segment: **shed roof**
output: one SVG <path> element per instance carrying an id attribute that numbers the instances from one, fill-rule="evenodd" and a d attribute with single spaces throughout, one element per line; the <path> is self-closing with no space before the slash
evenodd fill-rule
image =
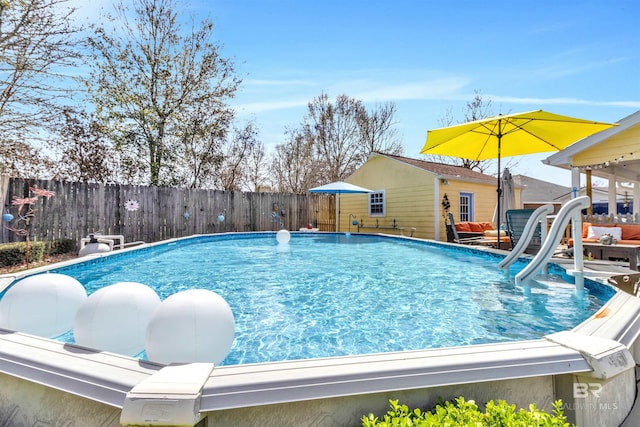
<path id="1" fill-rule="evenodd" d="M 401 156 L 381 153 L 376 152 L 376 153 L 371 154 L 385 157 L 408 164 L 413 166 L 435 174 L 440 178 L 456 179 L 465 181 L 484 182 L 492 184 L 496 184 L 496 177 L 463 167 L 459 166 L 441 163 L 433 162 Z"/>
<path id="2" fill-rule="evenodd" d="M 519 186 L 522 187 L 521 197 L 522 203 L 546 203 L 554 201 L 567 194 L 571 193 L 571 187 L 563 186 L 553 183 L 536 179 L 522 175 L 513 175 L 514 182 Z"/>

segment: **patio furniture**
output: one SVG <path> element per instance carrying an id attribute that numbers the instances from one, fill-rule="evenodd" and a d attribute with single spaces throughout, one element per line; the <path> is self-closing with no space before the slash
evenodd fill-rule
<path id="1" fill-rule="evenodd" d="M 477 223 L 473 222 L 469 223 L 463 223 L 456 225 L 453 214 L 450 212 L 448 213 L 449 221 L 446 225 L 447 229 L 447 241 L 450 242 L 462 244 L 482 244 L 496 247 L 498 242 L 498 230 L 493 229 L 493 226 L 489 226 L 488 223 Z M 510 239 L 504 230 L 500 232 L 500 249 L 505 244 L 509 245 Z M 463 231 L 459 229 L 462 224 L 470 224 L 477 225 L 477 228 L 473 228 L 474 231 Z"/>
<path id="2" fill-rule="evenodd" d="M 450 211 L 448 214 L 449 221 L 446 225 L 447 233 L 447 241 L 451 243 L 467 244 L 471 244 L 482 238 L 483 232 L 457 232 L 456 226 L 453 214 Z"/>
<path id="3" fill-rule="evenodd" d="M 583 242 L 583 247 L 585 251 L 596 259 L 606 260 L 619 259 L 628 259 L 629 263 L 629 268 L 638 272 L 638 258 L 640 255 L 640 245 L 620 244 L 607 245 L 598 243 L 587 242 Z"/>
<path id="4" fill-rule="evenodd" d="M 529 219 L 535 210 L 533 209 L 512 209 L 505 212 L 508 233 L 511 238 L 511 246 L 513 250 L 522 236 L 524 229 Z M 542 244 L 541 225 L 538 224 L 530 241 L 529 245 L 525 248 L 524 253 L 534 255 L 539 251 Z"/>

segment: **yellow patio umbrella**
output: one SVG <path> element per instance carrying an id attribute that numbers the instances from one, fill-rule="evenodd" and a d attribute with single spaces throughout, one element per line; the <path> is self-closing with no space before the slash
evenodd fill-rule
<path id="1" fill-rule="evenodd" d="M 541 110 L 502 115 L 428 131 L 426 142 L 420 153 L 442 155 L 477 160 L 497 159 L 498 166 L 497 183 L 498 199 L 497 203 L 498 221 L 497 226 L 500 230 L 500 196 L 501 192 L 500 163 L 501 157 L 516 156 L 561 150 L 583 138 L 614 126 L 614 124 L 597 122 L 551 113 Z M 500 238 L 498 232 L 498 243 Z"/>

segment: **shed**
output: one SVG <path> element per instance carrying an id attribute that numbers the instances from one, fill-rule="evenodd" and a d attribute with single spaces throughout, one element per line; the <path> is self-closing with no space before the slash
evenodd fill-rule
<path id="1" fill-rule="evenodd" d="M 446 240 L 446 212 L 452 212 L 457 221 L 469 221 L 492 222 L 496 206 L 496 189 L 497 183 L 495 177 L 462 167 L 393 155 L 378 153 L 372 153 L 367 162 L 348 177 L 347 182 L 373 190 L 373 194 L 342 195 L 340 201 L 340 230 L 410 235 L 424 239 Z M 520 206 L 520 189 L 516 186 L 516 206 Z M 445 209 L 448 200 L 449 209 Z"/>

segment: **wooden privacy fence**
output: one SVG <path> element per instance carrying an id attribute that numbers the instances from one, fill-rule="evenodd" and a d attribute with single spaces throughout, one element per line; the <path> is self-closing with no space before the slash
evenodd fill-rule
<path id="1" fill-rule="evenodd" d="M 10 204 L 13 197 L 32 197 L 29 187 L 35 186 L 54 192 L 55 196 L 48 198 L 40 196 L 33 206 L 35 213 L 28 227 L 29 236 L 33 240 L 51 240 L 59 238 L 69 238 L 78 241 L 92 233 L 111 235 L 123 235 L 126 242 L 138 241 L 151 242 L 190 235 L 237 231 L 273 231 L 281 229 L 297 230 L 310 223 L 324 231 L 335 231 L 335 221 L 335 199 L 333 195 L 311 193 L 302 195 L 279 193 L 243 192 L 165 187 L 154 187 L 127 185 L 112 185 L 58 181 L 17 179 L 0 176 L 0 195 L 4 201 L 4 213 L 11 213 L 15 218 L 10 222 L 3 221 L 0 236 L 0 243 L 25 240 L 6 228 L 19 226 L 17 207 Z"/>

